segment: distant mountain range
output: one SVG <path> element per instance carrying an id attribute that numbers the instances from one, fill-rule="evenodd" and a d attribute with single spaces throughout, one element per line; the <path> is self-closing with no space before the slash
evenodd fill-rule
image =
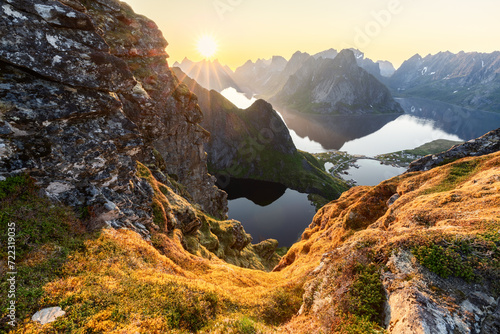
<path id="1" fill-rule="evenodd" d="M 191 78 L 195 79 L 200 85 L 209 90 L 215 90 L 219 92 L 227 88 L 232 87 L 240 91 L 241 90 L 233 78 L 234 72 L 227 66 L 220 64 L 218 60 L 212 61 L 205 60 L 198 62 L 194 62 L 186 58 L 181 63 L 175 62 L 172 67 L 178 67 Z"/>
<path id="2" fill-rule="evenodd" d="M 336 58 L 339 53 L 334 49 L 329 49 L 316 54 L 312 55 L 298 51 L 292 55 L 289 61 L 280 56 L 276 56 L 269 60 L 258 60 L 254 63 L 249 60 L 242 66 L 236 69 L 233 77 L 239 86 L 244 92 L 255 94 L 263 98 L 268 99 L 280 92 L 287 82 L 289 78 L 297 72 L 308 60 L 332 59 Z M 380 64 L 373 61 L 365 57 L 363 53 L 358 50 L 351 49 L 355 56 L 357 64 L 379 80 L 383 79 Z M 389 62 L 383 62 L 384 74 L 390 73 L 390 67 L 394 68 Z"/>
<path id="3" fill-rule="evenodd" d="M 479 53 L 475 52 L 469 53 L 462 52 L 455 54 L 448 52 L 442 52 L 435 55 L 429 55 L 424 58 L 417 54 L 403 63 L 399 69 L 389 78 L 388 84 L 395 94 L 403 96 L 414 96 L 437 100 L 461 106 L 489 111 L 500 112 L 500 52 L 486 53 Z"/>
<path id="4" fill-rule="evenodd" d="M 329 114 L 340 114 L 344 115 L 378 113 L 402 113 L 403 109 L 392 97 L 388 89 L 365 69 L 359 66 L 356 58 L 361 59 L 362 54 L 356 54 L 351 50 L 342 50 L 334 59 L 318 57 L 310 57 L 287 81 L 279 93 L 274 96 L 271 100 L 283 105 L 302 112 Z M 369 68 L 380 71 L 376 63 L 369 61 L 363 63 Z"/>
<path id="5" fill-rule="evenodd" d="M 204 61 L 196 63 L 186 59 L 181 63 L 174 63 L 203 87 L 220 91 L 231 86 L 241 92 L 294 107 L 300 107 L 307 112 L 327 112 L 330 102 L 347 102 L 346 108 L 332 108 L 332 113 L 357 113 L 371 109 L 383 100 L 390 101 L 381 90 L 377 94 L 373 93 L 380 88 L 379 82 L 384 83 L 395 97 L 417 97 L 440 101 L 464 107 L 489 111 L 500 112 L 500 52 L 486 53 L 461 53 L 442 52 L 435 55 L 429 55 L 423 58 L 418 54 L 405 61 L 397 71 L 391 62 L 385 61 L 373 61 L 358 50 L 352 49 L 357 66 L 374 77 L 376 82 L 363 75 L 370 83 L 362 82 L 365 89 L 364 94 L 359 91 L 361 81 L 354 77 L 363 73 L 352 67 L 356 74 L 332 69 L 333 61 L 340 53 L 333 48 L 312 55 L 298 51 L 288 60 L 280 56 L 275 56 L 270 59 L 260 59 L 255 62 L 250 60 L 234 71 L 216 61 L 212 62 Z M 346 87 L 333 89 L 333 82 L 340 83 L 338 76 L 341 72 L 348 77 L 352 84 L 356 81 L 358 85 L 351 86 L 361 98 L 346 99 Z M 397 111 L 391 102 L 378 110 L 383 112 Z M 340 90 L 344 96 L 325 96 L 319 93 L 322 89 L 336 95 Z M 368 100 L 365 94 L 369 91 L 380 99 Z M 299 78 L 311 80 L 314 76 L 315 82 L 299 82 Z M 318 81 L 318 73 L 322 79 Z M 358 106 L 353 104 L 356 99 Z"/>

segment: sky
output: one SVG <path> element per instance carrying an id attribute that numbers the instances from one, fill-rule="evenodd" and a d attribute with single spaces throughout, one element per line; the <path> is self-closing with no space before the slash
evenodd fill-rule
<path id="1" fill-rule="evenodd" d="M 197 50 L 197 40 L 206 35 L 211 35 L 217 42 L 218 48 L 214 58 L 234 69 L 247 61 L 279 55 L 289 59 L 294 52 L 300 51 L 312 54 L 331 48 L 339 50 L 352 47 L 359 49 L 369 58 L 376 60 L 389 60 L 397 67 L 405 60 L 417 53 L 423 56 L 444 51 L 489 52 L 500 50 L 500 21 L 498 17 L 500 10 L 500 0 L 363 0 L 219 0 L 125 0 L 137 13 L 145 15 L 156 22 L 169 44 L 167 51 L 170 56 L 169 63 L 180 61 L 185 57 L 195 61 L 204 59 Z"/>

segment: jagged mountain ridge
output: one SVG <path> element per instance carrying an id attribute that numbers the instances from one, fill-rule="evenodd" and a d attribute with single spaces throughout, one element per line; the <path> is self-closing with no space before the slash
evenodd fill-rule
<path id="1" fill-rule="evenodd" d="M 241 91 L 238 85 L 233 79 L 233 72 L 229 67 L 221 65 L 218 60 L 211 61 L 209 60 L 203 60 L 199 62 L 193 62 L 186 58 L 181 63 L 175 62 L 172 67 L 179 67 L 189 76 L 197 81 L 200 85 L 209 90 L 215 90 L 220 92 L 227 88 L 232 87 L 239 91 Z"/>
<path id="2" fill-rule="evenodd" d="M 344 50 L 333 59 L 315 58 L 311 56 L 295 74 L 291 76 L 282 89 L 273 99 L 284 105 L 303 112 L 335 114 L 395 113 L 403 112 L 401 106 L 394 100 L 386 87 L 366 71 L 358 66 L 354 52 L 350 50 Z"/>
<path id="3" fill-rule="evenodd" d="M 399 94 L 409 96 L 415 96 L 433 99 L 470 108 L 496 112 L 500 111 L 500 52 L 484 53 L 472 52 L 468 53 L 462 52 L 455 54 L 448 52 L 440 52 L 440 53 L 423 57 L 417 54 L 405 61 L 397 71 L 388 80 L 390 87 Z"/>
<path id="4" fill-rule="evenodd" d="M 329 49 L 312 55 L 298 51 L 293 54 L 288 62 L 282 56 L 276 56 L 269 60 L 258 60 L 255 64 L 250 60 L 242 66 L 236 69 L 234 73 L 234 79 L 245 93 L 252 93 L 266 99 L 271 98 L 281 90 L 291 76 L 297 72 L 311 57 L 315 59 L 323 58 L 324 59 L 333 59 L 340 53 L 334 49 Z M 381 72 L 378 64 L 367 58 L 361 51 L 354 49 L 349 49 L 354 52 L 358 65 L 363 68 L 378 79 L 382 80 Z"/>

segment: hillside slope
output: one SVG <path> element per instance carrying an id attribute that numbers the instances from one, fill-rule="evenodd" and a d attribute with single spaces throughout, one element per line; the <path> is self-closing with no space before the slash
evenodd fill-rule
<path id="1" fill-rule="evenodd" d="M 408 173 L 372 187 L 355 187 L 320 210 L 298 244 L 294 245 L 271 273 L 232 266 L 213 256 L 205 259 L 188 253 L 178 231 L 169 237 L 157 234 L 149 244 L 133 231 L 108 229 L 96 234 L 82 234 L 79 221 L 63 210 L 45 205 L 28 182 L 21 180 L 0 181 L 0 197 L 5 217 L 19 225 L 34 224 L 44 233 L 23 234 L 28 243 L 19 245 L 18 272 L 26 279 L 19 282 L 18 333 L 37 333 L 89 331 L 105 332 L 238 333 L 244 332 L 271 333 L 281 332 L 304 333 L 377 333 L 384 329 L 389 333 L 496 333 L 500 328 L 500 176 L 500 152 L 480 157 L 468 157 L 428 171 Z M 54 322 L 43 327 L 28 319 L 36 310 L 56 304 L 67 313 Z M 6 303 L 2 305 L 3 328 L 7 328 Z M 15 214 L 18 206 L 25 207 L 24 215 Z M 0 287 L 5 294 L 9 286 L 3 283 Z M 55 223 L 60 225 L 57 229 L 50 228 Z"/>

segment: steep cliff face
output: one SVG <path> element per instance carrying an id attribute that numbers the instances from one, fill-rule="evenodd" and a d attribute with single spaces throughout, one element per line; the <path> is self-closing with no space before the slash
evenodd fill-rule
<path id="1" fill-rule="evenodd" d="M 200 204 L 203 209 L 218 217 L 225 217 L 226 207 L 225 194 L 214 187 L 214 178 L 207 173 L 206 156 L 203 146 L 210 136 L 199 124 L 203 117 L 196 101 L 191 92 L 178 88 L 179 84 L 168 67 L 164 49 L 167 44 L 155 23 L 148 19 L 134 14 L 125 3 L 111 11 L 99 2 L 91 1 L 85 3 L 98 28 L 102 29 L 104 38 L 111 48 L 110 53 L 124 60 L 140 84 L 136 87 L 132 94 L 124 94 L 120 96 L 124 106 L 124 112 L 138 126 L 147 144 L 151 145 L 159 154 L 163 161 L 167 173 L 186 187 L 194 202 Z"/>
<path id="2" fill-rule="evenodd" d="M 342 50 L 335 59 L 311 58 L 289 79 L 281 91 L 273 98 L 285 105 L 303 112 L 338 114 L 392 113 L 402 112 L 402 108 L 395 102 L 387 88 L 365 70 L 358 66 L 354 53 L 350 50 Z"/>
<path id="3" fill-rule="evenodd" d="M 78 208 L 91 208 L 98 219 L 116 227 L 125 226 L 149 234 L 144 226 L 151 223 L 151 188 L 135 174 L 135 160 L 158 166 L 158 177 L 166 183 L 169 178 L 183 184 L 193 204 L 197 203 L 207 212 L 219 217 L 225 217 L 226 204 L 225 195 L 214 186 L 214 179 L 208 175 L 203 144 L 208 138 L 208 133 L 199 126 L 202 116 L 190 91 L 178 89 L 178 84 L 167 66 L 165 48 L 167 44 L 153 22 L 135 14 L 127 5 L 111 0 L 89 1 L 30 1 L 13 0 L 1 2 L 0 14 L 3 29 L 0 34 L 0 73 L 1 133 L 1 155 L 0 170 L 2 177 L 25 171 L 36 178 L 48 195 Z"/>
<path id="4" fill-rule="evenodd" d="M 466 107 L 496 112 L 500 111 L 500 52 L 494 52 L 489 54 L 476 52 L 468 53 L 462 52 L 455 54 L 448 52 L 440 52 L 440 53 L 423 57 L 417 54 L 402 64 L 389 80 L 390 87 L 396 92 L 403 95 L 429 98 Z"/>

